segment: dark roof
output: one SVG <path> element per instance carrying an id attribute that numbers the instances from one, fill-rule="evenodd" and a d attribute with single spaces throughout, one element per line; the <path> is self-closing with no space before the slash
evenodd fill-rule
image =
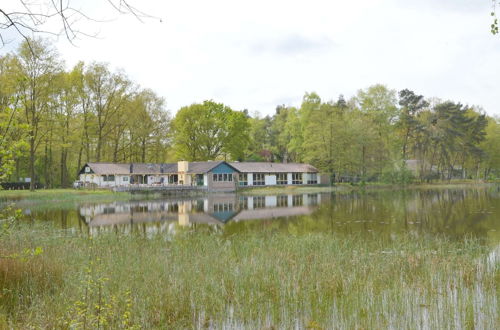
<path id="1" fill-rule="evenodd" d="M 224 163 L 224 161 L 203 161 L 201 162 L 189 162 L 188 169 L 187 173 L 206 173 L 208 172 L 222 163 Z"/>
<path id="2" fill-rule="evenodd" d="M 124 174 L 130 174 L 132 167 L 132 174 L 150 174 L 173 173 L 177 173 L 177 163 L 165 163 L 161 164 L 145 163 L 87 163 L 80 172 L 80 174 L 85 174 L 84 168 L 88 165 L 95 174 L 115 174 L 119 175 Z"/>
<path id="3" fill-rule="evenodd" d="M 84 168 L 88 165 L 95 174 L 113 174 L 120 175 L 131 174 L 130 170 L 132 169 L 132 174 L 178 174 L 178 163 L 163 163 L 159 164 L 149 163 L 102 163 L 92 162 L 85 165 L 80 172 L 80 174 L 85 174 Z M 223 161 L 206 161 L 202 162 L 189 162 L 187 174 L 198 174 L 210 172 L 212 169 L 225 162 Z M 234 167 L 228 164 L 230 167 Z"/>
<path id="4" fill-rule="evenodd" d="M 259 162 L 233 162 L 229 164 L 239 171 L 245 173 L 291 173 L 295 172 L 310 173 L 315 173 L 319 172 L 316 168 L 308 164 L 296 163 L 281 163 Z"/>
<path id="5" fill-rule="evenodd" d="M 201 162 L 189 162 L 188 174 L 195 174 L 207 173 L 224 162 L 237 171 L 245 173 L 291 173 L 295 172 L 304 173 L 315 173 L 319 172 L 316 168 L 308 164 L 294 163 L 281 163 L 259 162 L 237 162 L 227 163 L 224 161 L 205 161 Z M 98 163 L 94 162 L 85 164 L 79 174 L 85 174 L 84 167 L 88 165 L 95 174 L 109 174 L 122 175 L 131 174 L 131 166 L 132 168 L 132 174 L 178 174 L 178 163 L 163 163 L 159 164 L 149 163 Z"/>

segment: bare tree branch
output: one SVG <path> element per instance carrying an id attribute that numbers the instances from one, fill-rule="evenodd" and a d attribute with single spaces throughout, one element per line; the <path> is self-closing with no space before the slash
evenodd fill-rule
<path id="1" fill-rule="evenodd" d="M 77 29 L 78 22 L 82 20 L 103 23 L 111 20 L 97 20 L 71 4 L 84 0 L 35 0 L 31 1 L 23 0 L 18 0 L 19 4 L 20 10 L 8 12 L 5 8 L 0 8 L 0 47 L 13 40 L 6 39 L 2 30 L 6 31 L 10 29 L 14 30 L 17 35 L 29 43 L 29 39 L 37 34 L 49 34 L 57 36 L 64 36 L 72 45 L 80 36 L 87 37 L 96 37 L 97 33 L 93 34 Z M 145 13 L 133 6 L 126 0 L 101 0 L 106 2 L 118 13 L 122 15 L 133 15 L 138 21 L 142 22 L 146 19 L 161 19 Z M 46 24 L 56 22 L 60 29 L 56 31 L 46 28 Z"/>

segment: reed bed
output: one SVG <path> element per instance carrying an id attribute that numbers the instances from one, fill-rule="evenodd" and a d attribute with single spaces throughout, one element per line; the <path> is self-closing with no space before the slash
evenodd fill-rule
<path id="1" fill-rule="evenodd" d="M 172 228 L 168 234 L 146 235 L 106 232 L 89 238 L 43 225 L 19 226 L 0 237 L 0 328 L 209 328 L 274 329 L 307 328 L 315 329 L 392 328 L 500 328 L 498 299 L 499 295 L 500 265 L 498 253 L 475 239 L 450 240 L 443 236 L 421 236 L 401 235 L 385 238 L 350 235 L 337 236 L 330 233 L 320 233 L 297 235 L 271 231 L 245 232 L 228 236 L 216 227 Z"/>

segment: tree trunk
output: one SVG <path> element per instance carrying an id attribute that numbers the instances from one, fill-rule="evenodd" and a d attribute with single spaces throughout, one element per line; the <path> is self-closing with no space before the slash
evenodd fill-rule
<path id="1" fill-rule="evenodd" d="M 33 137 L 30 137 L 30 142 L 29 161 L 29 166 L 30 186 L 30 191 L 34 191 L 35 189 L 35 170 L 34 166 L 35 160 L 35 142 Z"/>

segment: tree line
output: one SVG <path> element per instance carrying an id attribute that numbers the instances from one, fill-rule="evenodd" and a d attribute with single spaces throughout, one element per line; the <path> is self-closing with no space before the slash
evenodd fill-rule
<path id="1" fill-rule="evenodd" d="M 142 88 L 130 80 L 123 72 L 111 70 L 106 63 L 79 63 L 69 70 L 64 70 L 64 63 L 48 42 L 41 38 L 22 43 L 17 52 L 0 57 L 0 178 L 16 182 L 20 178 L 32 178 L 31 182 L 40 182 L 49 187 L 69 186 L 81 166 L 87 161 L 134 162 L 161 162 L 166 160 L 169 147 L 169 114 L 165 109 L 165 101 L 151 90 Z"/>
<path id="2" fill-rule="evenodd" d="M 54 48 L 44 38 L 22 43 L 17 51 L 0 57 L 0 181 L 17 181 L 21 178 L 31 178 L 32 183 L 39 182 L 48 187 L 68 187 L 76 177 L 78 170 L 87 162 L 170 162 L 182 159 L 193 161 L 220 159 L 247 161 L 308 162 L 338 181 L 350 180 L 404 182 L 414 179 L 424 181 L 456 177 L 469 178 L 487 178 L 500 176 L 500 122 L 498 118 L 489 117 L 480 108 L 437 99 L 429 99 L 410 90 L 395 91 L 383 85 L 376 85 L 361 90 L 347 101 L 341 94 L 336 100 L 324 101 L 315 93 L 305 93 L 300 107 L 278 105 L 273 115 L 250 114 L 248 110 L 236 111 L 225 105 L 211 100 L 181 108 L 172 119 L 166 108 L 164 99 L 130 80 L 124 72 L 111 70 L 107 64 L 80 62 L 68 71 Z"/>

